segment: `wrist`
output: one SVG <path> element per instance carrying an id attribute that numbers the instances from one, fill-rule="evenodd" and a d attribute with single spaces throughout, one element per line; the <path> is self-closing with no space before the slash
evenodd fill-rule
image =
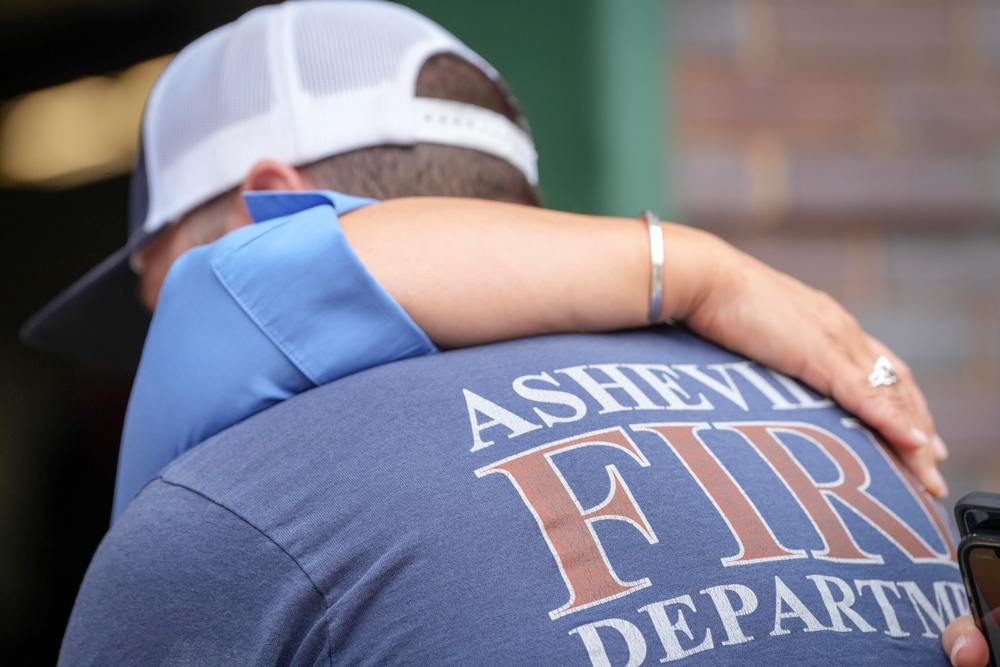
<path id="1" fill-rule="evenodd" d="M 677 321 L 687 320 L 698 311 L 710 296 L 718 290 L 718 285 L 729 275 L 725 257 L 734 249 L 716 236 L 707 232 L 675 223 L 663 223 L 664 246 L 663 299 L 660 321 L 671 319 Z"/>

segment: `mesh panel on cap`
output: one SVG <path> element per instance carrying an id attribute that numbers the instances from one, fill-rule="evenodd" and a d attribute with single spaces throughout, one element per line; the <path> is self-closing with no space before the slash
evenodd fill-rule
<path id="1" fill-rule="evenodd" d="M 303 90 L 317 96 L 330 94 L 345 90 L 373 87 L 393 75 L 403 54 L 415 43 L 428 36 L 428 31 L 409 16 L 396 11 L 373 11 L 373 6 L 352 7 L 346 4 L 339 7 L 336 14 L 321 12 L 301 13 L 296 18 L 295 28 L 298 66 Z"/>
<path id="2" fill-rule="evenodd" d="M 267 113 L 272 103 L 272 88 L 266 54 L 266 22 L 251 14 L 234 25 L 228 39 L 220 33 L 220 39 L 206 40 L 177 65 L 160 97 L 160 136 L 169 139 L 160 143 L 157 156 L 160 168 L 165 169 L 188 150 L 219 130 L 240 121 Z"/>

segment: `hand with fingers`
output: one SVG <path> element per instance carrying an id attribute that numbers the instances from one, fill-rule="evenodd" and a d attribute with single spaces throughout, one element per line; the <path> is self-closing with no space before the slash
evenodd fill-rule
<path id="1" fill-rule="evenodd" d="M 883 344 L 863 331 L 856 319 L 832 298 L 732 248 L 727 248 L 714 285 L 682 316 L 693 330 L 732 349 L 798 379 L 831 398 L 875 429 L 902 459 L 929 492 L 939 498 L 947 495 L 947 486 L 936 465 L 948 455 L 946 446 L 937 434 L 927 403 L 908 366 Z"/>

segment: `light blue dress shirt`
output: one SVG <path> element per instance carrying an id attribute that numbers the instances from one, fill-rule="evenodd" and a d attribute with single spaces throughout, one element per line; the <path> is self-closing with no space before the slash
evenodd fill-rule
<path id="1" fill-rule="evenodd" d="M 244 195 L 255 224 L 235 230 L 214 243 L 192 249 L 175 261 L 163 284 L 128 405 L 119 458 L 112 517 L 114 522 L 144 485 L 181 453 L 233 424 L 308 389 L 376 365 L 435 352 L 437 348 L 411 318 L 373 278 L 350 247 L 339 224 L 338 216 L 376 202 L 327 191 L 288 193 L 248 193 Z"/>

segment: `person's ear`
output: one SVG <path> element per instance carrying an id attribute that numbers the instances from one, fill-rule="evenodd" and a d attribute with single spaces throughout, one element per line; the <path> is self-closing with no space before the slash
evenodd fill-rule
<path id="1" fill-rule="evenodd" d="M 301 191 L 311 189 L 300 171 L 293 167 L 277 161 L 265 159 L 257 162 L 251 169 L 247 176 L 239 187 L 239 192 L 256 191 Z M 226 217 L 226 232 L 231 231 L 241 226 L 252 224 L 252 218 L 241 195 L 231 199 L 232 203 Z"/>
<path id="2" fill-rule="evenodd" d="M 254 165 L 240 187 L 240 192 L 269 190 L 280 191 L 301 191 L 310 189 L 303 176 L 296 168 L 280 162 L 265 159 L 258 162 Z"/>

